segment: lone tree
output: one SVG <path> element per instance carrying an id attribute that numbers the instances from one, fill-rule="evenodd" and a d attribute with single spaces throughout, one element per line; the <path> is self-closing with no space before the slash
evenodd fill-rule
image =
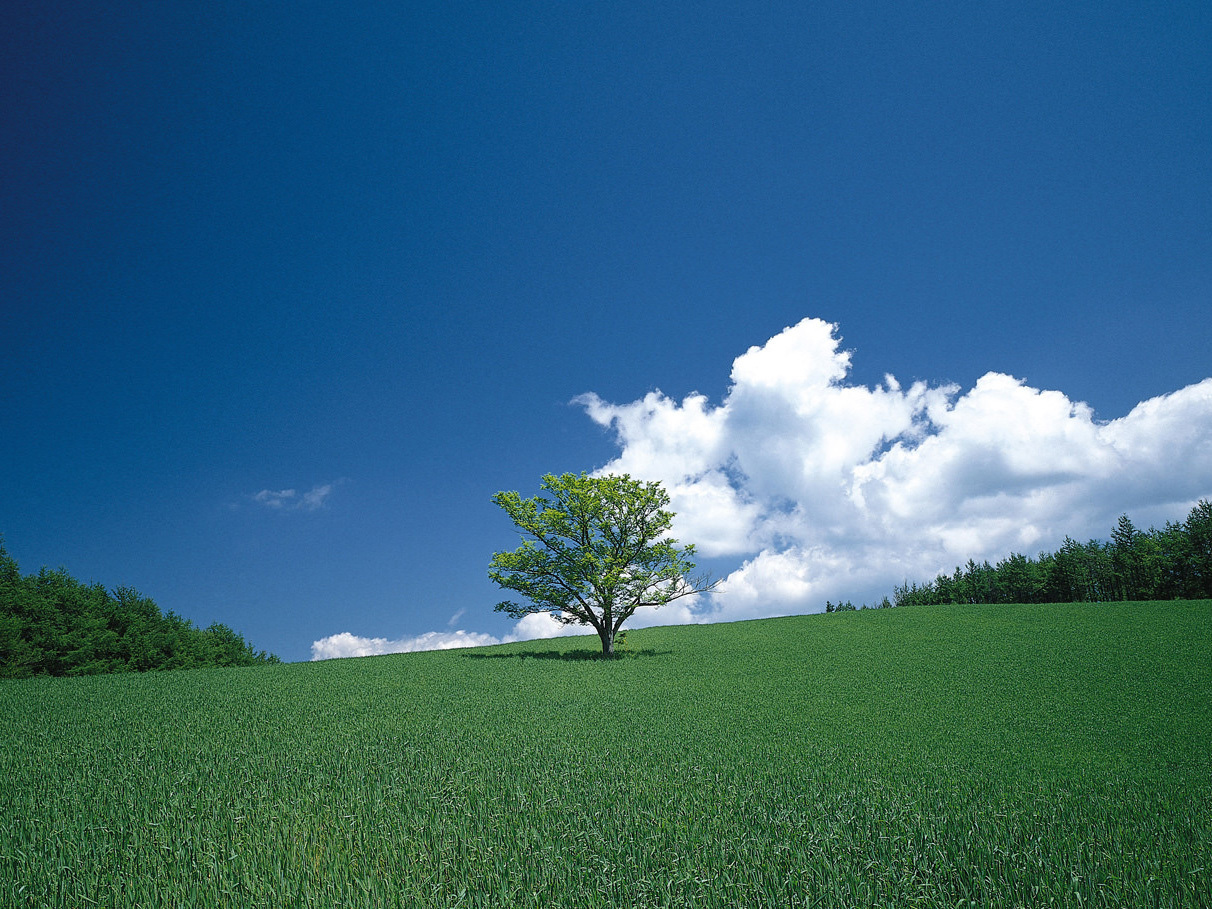
<path id="1" fill-rule="evenodd" d="M 524 543 L 518 550 L 494 553 L 488 576 L 500 586 L 526 596 L 530 603 L 501 602 L 494 608 L 515 618 L 545 612 L 563 624 L 579 623 L 592 626 L 600 637 L 603 655 L 613 656 L 615 639 L 623 623 L 641 606 L 659 607 L 680 598 L 710 590 L 716 585 L 705 576 L 686 577 L 694 568 L 694 546 L 678 547 L 676 540 L 665 537 L 674 513 L 665 510 L 670 498 L 658 482 L 638 482 L 627 475 L 595 477 L 567 473 L 561 476 L 545 475 L 540 488 L 550 495 L 524 499 L 516 492 L 498 492 L 493 498 L 517 526 Z"/>

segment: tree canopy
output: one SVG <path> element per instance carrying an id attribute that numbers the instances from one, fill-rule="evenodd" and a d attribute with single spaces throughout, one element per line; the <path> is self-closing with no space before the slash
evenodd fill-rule
<path id="1" fill-rule="evenodd" d="M 931 582 L 921 585 L 907 583 L 894 591 L 895 606 L 958 603 L 1017 603 L 1129 601 L 1212 598 L 1212 501 L 1200 499 L 1183 522 L 1168 522 L 1160 529 L 1139 530 L 1126 514 L 1121 516 L 1108 541 L 1090 540 L 1083 544 L 1067 536 L 1056 553 L 1042 552 L 1034 559 L 1015 552 L 993 565 L 971 561 L 951 574 L 941 573 Z"/>
<path id="2" fill-rule="evenodd" d="M 252 648 L 241 635 L 219 622 L 202 629 L 171 611 L 165 615 L 152 600 L 125 586 L 109 591 L 100 584 L 85 585 L 63 570 L 42 569 L 35 575 L 21 576 L 17 562 L 8 554 L 0 540 L 0 678 L 21 678 L 46 675 L 56 676 L 216 666 L 240 666 L 279 661 L 277 657 Z"/>
<path id="3" fill-rule="evenodd" d="M 568 473 L 544 476 L 541 487 L 546 494 L 525 500 L 515 491 L 497 493 L 493 498 L 516 525 L 523 541 L 518 550 L 494 553 L 488 576 L 503 588 L 522 594 L 530 601 L 522 605 L 511 601 L 499 603 L 495 609 L 516 618 L 544 612 L 563 624 L 579 623 L 593 627 L 599 636 L 604 656 L 613 655 L 616 638 L 623 623 L 642 607 L 661 607 L 676 599 L 707 591 L 715 585 L 706 576 L 688 577 L 695 567 L 693 545 L 681 546 L 667 535 L 674 514 L 666 509 L 670 498 L 659 483 L 638 481 L 625 474 L 596 477 Z"/>

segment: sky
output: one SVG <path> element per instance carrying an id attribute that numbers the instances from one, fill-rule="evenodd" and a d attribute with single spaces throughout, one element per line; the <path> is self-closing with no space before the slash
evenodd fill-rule
<path id="1" fill-rule="evenodd" d="M 1123 512 L 1143 527 L 1181 519 L 1212 487 L 1212 9 L 1205 3 L 322 3 L 15 2 L 0 9 L 0 531 L 24 574 L 61 566 L 83 582 L 132 587 L 200 626 L 221 621 L 288 661 L 551 635 L 541 616 L 514 622 L 492 608 L 504 596 L 486 576 L 492 553 L 518 545 L 516 531 L 491 499 L 499 489 L 536 495 L 544 473 L 623 471 L 667 485 L 677 514 L 673 529 L 722 583 L 712 595 L 636 618 L 636 625 L 820 612 L 828 599 L 867 602 L 968 561 L 1055 549 L 1065 538 L 1106 538 Z"/>

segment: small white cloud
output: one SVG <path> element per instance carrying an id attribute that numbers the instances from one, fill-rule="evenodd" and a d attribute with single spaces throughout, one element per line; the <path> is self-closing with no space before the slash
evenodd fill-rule
<path id="1" fill-rule="evenodd" d="M 593 634 L 593 629 L 588 626 L 560 624 L 544 612 L 525 616 L 516 623 L 512 632 L 500 638 L 487 634 L 462 630 L 443 632 L 430 631 L 416 636 L 397 639 L 362 637 L 346 631 L 314 641 L 311 647 L 313 661 L 329 659 L 484 646 L 566 636 Z M 653 610 L 640 610 L 629 624 L 633 627 L 656 624 L 670 624 L 692 620 L 691 616 L 678 613 L 677 617 L 652 619 Z M 466 610 L 461 610 L 452 619 L 450 625 Z M 662 616 L 670 610 L 661 610 Z"/>
<path id="2" fill-rule="evenodd" d="M 252 495 L 253 500 L 274 509 L 297 506 L 297 491 L 293 489 L 287 489 L 276 491 L 264 489 Z"/>
<path id="3" fill-rule="evenodd" d="M 327 499 L 332 494 L 334 487 L 330 482 L 329 484 L 319 485 L 314 487 L 308 492 L 303 494 L 300 505 L 305 510 L 312 511 L 317 510 L 323 507 Z"/>
<path id="4" fill-rule="evenodd" d="M 317 660 L 472 647 L 501 643 L 501 640 L 491 635 L 458 630 L 453 632 L 428 632 L 417 636 L 393 640 L 379 637 L 371 638 L 358 636 L 348 632 L 339 633 L 312 642 L 312 661 Z"/>
<path id="5" fill-rule="evenodd" d="M 335 483 L 319 484 L 301 494 L 294 488 L 278 490 L 264 489 L 250 496 L 253 501 L 273 510 L 314 512 L 324 508 L 335 488 L 342 480 Z"/>
<path id="6" fill-rule="evenodd" d="M 524 616 L 516 623 L 513 631 L 503 639 L 504 643 L 520 641 L 589 634 L 594 633 L 590 626 L 568 625 L 558 622 L 547 613 L 535 613 Z"/>

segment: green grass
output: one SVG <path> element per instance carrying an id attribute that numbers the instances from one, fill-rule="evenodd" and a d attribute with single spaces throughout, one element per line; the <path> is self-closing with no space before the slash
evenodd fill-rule
<path id="1" fill-rule="evenodd" d="M 1212 897 L 1212 601 L 1097 605 L 933 607 L 631 631 L 624 659 L 586 660 L 597 638 L 524 643 L 494 648 L 240 669 L 0 683 L 0 905 L 17 907 L 300 906 L 1210 906 Z"/>

